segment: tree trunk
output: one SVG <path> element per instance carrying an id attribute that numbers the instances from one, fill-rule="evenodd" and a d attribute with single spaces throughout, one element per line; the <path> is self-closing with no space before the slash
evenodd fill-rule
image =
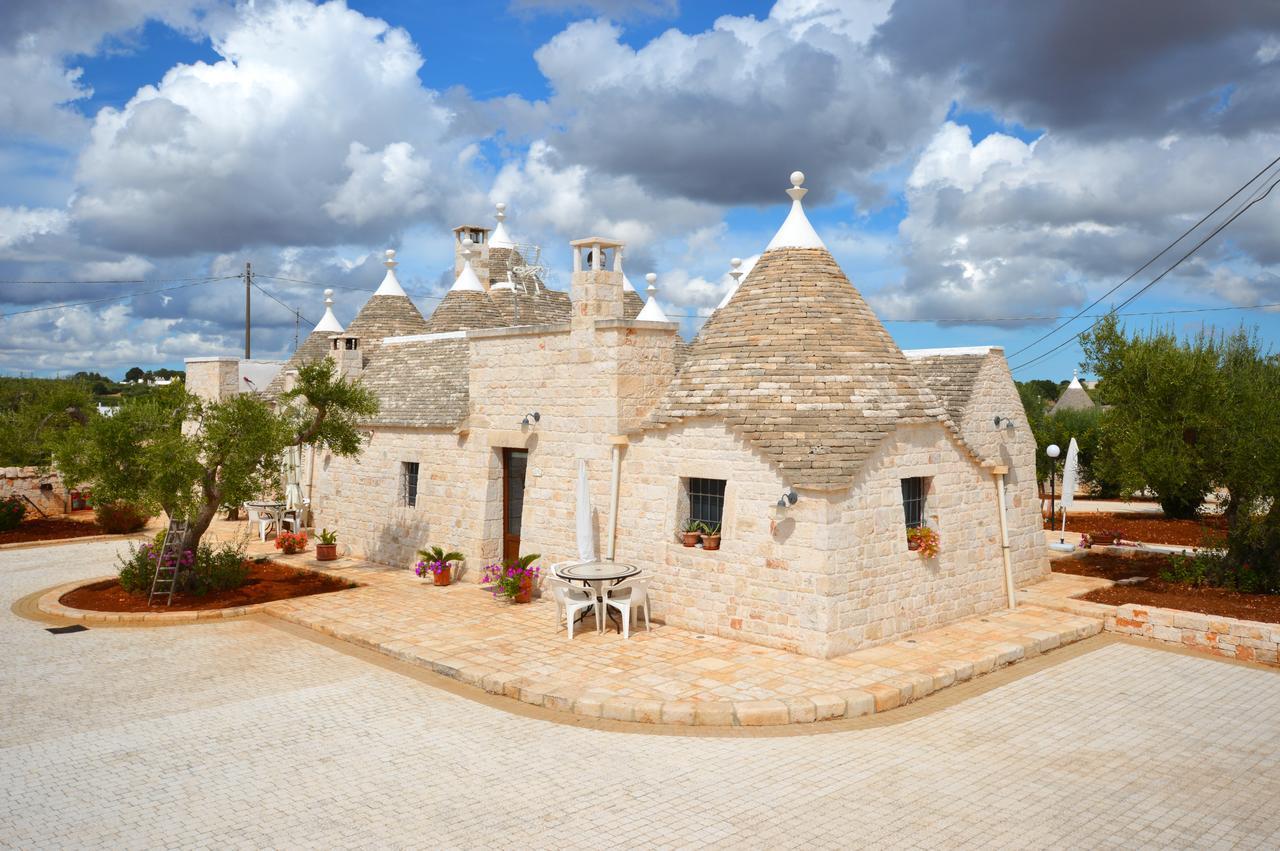
<path id="1" fill-rule="evenodd" d="M 189 529 L 183 544 L 183 549 L 195 552 L 201 539 L 216 516 L 221 504 L 220 499 L 212 499 L 201 506 Z"/>

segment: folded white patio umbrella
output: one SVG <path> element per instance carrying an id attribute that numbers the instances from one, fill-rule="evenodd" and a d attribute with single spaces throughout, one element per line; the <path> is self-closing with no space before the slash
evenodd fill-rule
<path id="1" fill-rule="evenodd" d="M 594 561 L 596 545 L 591 513 L 591 503 L 586 462 L 580 458 L 579 462 L 576 501 L 576 531 L 579 560 L 584 561 Z"/>

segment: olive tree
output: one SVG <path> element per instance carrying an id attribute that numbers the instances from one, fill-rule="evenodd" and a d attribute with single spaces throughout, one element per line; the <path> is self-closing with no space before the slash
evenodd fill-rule
<path id="1" fill-rule="evenodd" d="M 341 378 L 330 358 L 300 369 L 297 385 L 274 405 L 253 394 L 241 394 L 215 402 L 200 400 L 176 383 L 148 395 L 127 399 L 114 416 L 93 418 L 80 428 L 64 431 L 54 449 L 55 464 L 70 483 L 91 483 L 97 498 L 106 501 L 122 500 L 192 521 L 184 548 L 194 550 L 222 505 L 233 505 L 280 489 L 280 456 L 289 446 L 323 447 L 340 456 L 358 456 L 364 444 L 356 422 L 377 412 L 377 401 L 363 385 Z"/>

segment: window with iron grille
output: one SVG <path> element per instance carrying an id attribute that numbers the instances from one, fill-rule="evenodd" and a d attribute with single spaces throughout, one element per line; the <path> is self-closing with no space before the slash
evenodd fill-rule
<path id="1" fill-rule="evenodd" d="M 689 521 L 700 522 L 708 526 L 720 527 L 722 523 L 726 481 L 702 478 L 688 478 L 687 483 L 687 490 L 689 505 Z"/>
<path id="2" fill-rule="evenodd" d="M 927 492 L 927 479 L 918 477 L 901 479 L 902 496 L 906 525 L 909 529 L 922 526 L 924 521 L 925 505 L 925 500 Z"/>
<path id="3" fill-rule="evenodd" d="M 410 507 L 416 506 L 418 488 L 419 462 L 401 462 L 400 479 L 400 501 L 403 506 Z"/>

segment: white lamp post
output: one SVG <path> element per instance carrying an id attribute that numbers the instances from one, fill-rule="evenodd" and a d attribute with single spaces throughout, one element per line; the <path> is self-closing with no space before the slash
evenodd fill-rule
<path id="1" fill-rule="evenodd" d="M 1051 499 L 1050 512 L 1051 523 L 1056 515 L 1055 504 L 1055 498 L 1056 460 L 1062 452 L 1057 444 L 1050 444 L 1046 450 L 1046 455 L 1051 459 L 1050 472 Z"/>

